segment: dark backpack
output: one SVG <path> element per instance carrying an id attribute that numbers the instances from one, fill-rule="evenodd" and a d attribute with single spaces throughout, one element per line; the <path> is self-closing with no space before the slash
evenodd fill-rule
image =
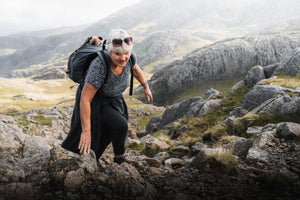
<path id="1" fill-rule="evenodd" d="M 105 40 L 98 45 L 92 45 L 88 44 L 91 38 L 90 36 L 83 44 L 70 55 L 68 60 L 67 75 L 68 73 L 70 79 L 77 83 L 82 83 L 82 81 L 84 81 L 86 74 L 92 60 L 99 56 L 100 60 L 104 61 L 105 64 L 107 68 L 106 72 L 107 71 L 109 70 L 109 60 L 108 62 L 109 57 L 103 52 L 105 45 L 106 40 Z M 131 68 L 130 92 L 128 94 L 132 95 L 133 85 L 133 72 Z M 107 73 L 106 74 L 104 82 L 107 80 Z M 102 40 L 101 36 L 99 39 Z"/>

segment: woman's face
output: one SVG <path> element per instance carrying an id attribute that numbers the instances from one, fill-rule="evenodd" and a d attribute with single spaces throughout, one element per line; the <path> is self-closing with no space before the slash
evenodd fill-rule
<path id="1" fill-rule="evenodd" d="M 131 55 L 131 52 L 124 52 L 126 53 L 116 52 L 112 51 L 111 53 L 110 51 L 110 55 L 112 62 L 112 64 L 119 67 L 125 67 L 125 66 L 127 63 Z"/>

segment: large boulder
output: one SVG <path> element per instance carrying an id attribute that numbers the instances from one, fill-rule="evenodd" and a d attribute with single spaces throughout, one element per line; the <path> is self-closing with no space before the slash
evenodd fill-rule
<path id="1" fill-rule="evenodd" d="M 274 97 L 274 95 L 283 95 L 287 92 L 293 92 L 294 90 L 286 88 L 280 86 L 272 85 L 256 85 L 252 90 L 247 93 L 243 101 L 242 106 L 243 109 L 247 109 L 248 110 L 257 106 Z"/>
<path id="2" fill-rule="evenodd" d="M 264 68 L 261 66 L 255 66 L 251 68 L 248 72 L 245 78 L 246 84 L 247 86 L 252 87 L 258 82 L 261 81 L 261 80 L 267 78 L 265 77 Z"/>

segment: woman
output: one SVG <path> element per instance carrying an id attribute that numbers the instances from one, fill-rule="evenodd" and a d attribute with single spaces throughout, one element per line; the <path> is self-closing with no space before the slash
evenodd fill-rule
<path id="1" fill-rule="evenodd" d="M 136 63 L 136 56 L 132 51 L 133 45 L 132 36 L 131 38 L 125 30 L 112 30 L 109 34 L 106 45 L 106 53 L 110 59 L 109 68 L 106 67 L 104 62 L 98 57 L 92 61 L 89 68 L 84 82 L 78 88 L 76 96 L 76 101 L 71 123 L 71 128 L 70 133 L 61 146 L 75 153 L 81 153 L 85 154 L 90 153 L 90 148 L 95 152 L 97 161 L 111 141 L 114 149 L 114 162 L 121 164 L 126 160 L 124 156 L 125 150 L 125 142 L 128 130 L 128 116 L 127 107 L 122 95 L 129 84 L 129 80 L 130 68 L 132 68 L 134 77 L 141 83 L 144 88 L 144 92 L 148 101 L 153 101 L 151 92 L 140 68 Z M 99 42 L 97 38 L 93 37 L 90 42 L 98 45 Z"/>

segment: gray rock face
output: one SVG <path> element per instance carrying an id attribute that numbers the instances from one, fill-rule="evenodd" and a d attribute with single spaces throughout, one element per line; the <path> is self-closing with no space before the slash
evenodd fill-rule
<path id="1" fill-rule="evenodd" d="M 292 56 L 288 62 L 282 66 L 278 67 L 275 72 L 276 73 L 286 73 L 290 75 L 295 76 L 299 74 L 300 74 L 300 48 L 296 48 L 294 51 Z"/>
<path id="2" fill-rule="evenodd" d="M 285 88 L 280 86 L 270 85 L 256 85 L 252 90 L 248 92 L 243 101 L 242 106 L 243 109 L 249 109 L 257 106 L 261 104 L 267 100 L 273 98 L 274 95 L 284 95 L 286 91 L 287 92 L 292 92 L 295 90 Z"/>
<path id="3" fill-rule="evenodd" d="M 300 97 L 291 97 L 288 95 L 284 95 L 284 96 L 272 98 L 267 104 L 262 104 L 264 105 L 259 107 L 261 107 L 257 113 L 258 114 L 266 114 L 268 113 L 280 115 L 291 114 L 300 113 Z"/>
<path id="4" fill-rule="evenodd" d="M 291 57 L 293 50 L 299 45 L 299 41 L 297 38 L 285 36 L 264 36 L 260 37 L 251 37 L 240 39 L 235 39 L 216 43 L 207 47 L 198 49 L 185 56 L 183 59 L 172 63 L 161 70 L 155 73 L 149 82 L 151 88 L 153 88 L 153 95 L 159 105 L 168 103 L 168 99 L 174 95 L 182 92 L 189 88 L 197 86 L 206 81 L 215 80 L 223 80 L 246 75 L 249 69 L 257 65 L 266 66 L 280 62 L 284 63 Z"/>

